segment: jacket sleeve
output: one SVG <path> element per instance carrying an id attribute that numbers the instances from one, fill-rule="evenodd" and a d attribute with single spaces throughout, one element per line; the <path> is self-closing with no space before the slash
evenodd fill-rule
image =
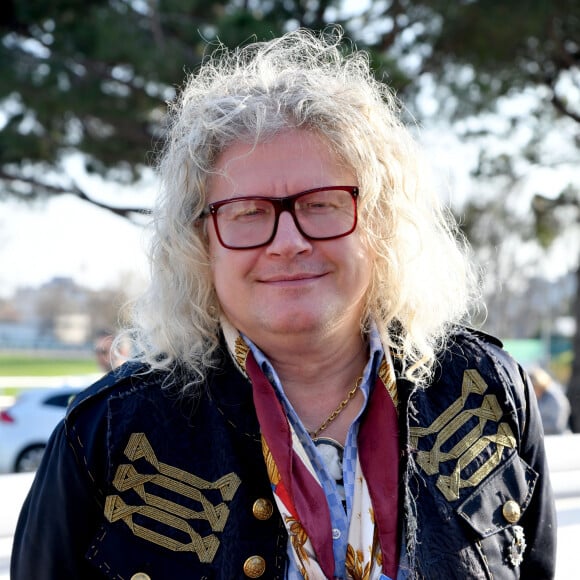
<path id="1" fill-rule="evenodd" d="M 520 412 L 520 455 L 539 475 L 530 504 L 522 519 L 521 524 L 525 531 L 527 548 L 521 567 L 521 578 L 550 579 L 555 575 L 557 529 L 555 502 L 550 481 L 549 472 L 544 444 L 544 434 L 536 398 L 530 380 L 519 365 L 515 371 L 517 383 L 524 385 L 524 400 Z"/>
<path id="2" fill-rule="evenodd" d="M 62 421 L 54 431 L 21 512 L 15 533 L 11 563 L 11 580 L 61 580 L 65 578 L 71 580 L 95 580 L 103 577 L 84 558 L 98 527 L 102 508 L 92 487 L 88 470 L 81 469 L 66 434 Z"/>

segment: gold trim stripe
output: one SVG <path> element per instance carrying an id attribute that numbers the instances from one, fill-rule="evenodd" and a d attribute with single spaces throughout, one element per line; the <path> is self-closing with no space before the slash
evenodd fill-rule
<path id="1" fill-rule="evenodd" d="M 156 474 L 148 475 L 139 474 L 132 465 L 122 464 L 117 470 L 113 484 L 117 490 L 121 492 L 133 489 L 146 503 L 187 519 L 208 520 L 213 531 L 223 531 L 226 522 L 229 514 L 229 508 L 223 503 L 214 506 L 203 494 L 199 489 L 182 484 L 164 476 Z M 143 479 L 150 483 L 168 489 L 180 495 L 196 500 L 202 504 L 203 511 L 196 512 L 181 505 L 166 499 L 146 492 Z"/>
<path id="2" fill-rule="evenodd" d="M 398 394 L 395 374 L 392 365 L 388 363 L 384 357 L 379 368 L 378 374 L 380 379 L 381 379 L 390 395 L 395 407 L 398 408 Z"/>
<path id="3" fill-rule="evenodd" d="M 241 336 L 238 335 L 235 341 L 234 354 L 236 361 L 241 368 L 245 371 L 246 367 L 246 362 L 250 349 Z"/>
<path id="4" fill-rule="evenodd" d="M 273 485 L 278 485 L 281 480 L 281 477 L 276 464 L 274 460 L 273 456 L 264 436 L 262 435 L 261 439 L 262 443 L 262 449 L 263 455 L 267 469 L 268 474 L 270 481 Z"/>
<path id="5" fill-rule="evenodd" d="M 487 385 L 477 370 L 466 370 L 463 377 L 461 397 L 458 399 L 449 407 L 428 427 L 411 427 L 412 444 L 416 445 L 419 437 L 438 432 L 454 417 L 462 410 L 468 397 L 471 393 L 482 394 L 487 390 Z"/>

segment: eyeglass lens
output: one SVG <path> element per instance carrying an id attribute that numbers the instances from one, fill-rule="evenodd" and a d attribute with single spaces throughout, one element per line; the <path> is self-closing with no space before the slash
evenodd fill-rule
<path id="1" fill-rule="evenodd" d="M 239 198 L 219 206 L 215 214 L 217 230 L 222 244 L 231 248 L 248 248 L 268 244 L 274 237 L 279 215 L 284 210 L 290 211 L 299 230 L 306 237 L 312 239 L 326 239 L 340 237 L 352 232 L 356 223 L 356 202 L 351 191 L 355 188 L 335 189 L 330 188 L 306 192 L 298 196 L 278 200 L 266 198 Z"/>

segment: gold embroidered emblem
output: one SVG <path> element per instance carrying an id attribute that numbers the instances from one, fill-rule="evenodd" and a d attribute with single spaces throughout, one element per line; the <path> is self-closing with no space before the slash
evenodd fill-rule
<path id="1" fill-rule="evenodd" d="M 477 370 L 471 369 L 464 372 L 461 396 L 432 422 L 429 427 L 410 427 L 410 445 L 418 450 L 420 438 L 436 435 L 432 448 L 428 451 L 419 449 L 416 460 L 418 465 L 429 475 L 434 475 L 440 472 L 440 464 L 449 461 L 455 461 L 455 466 L 450 475 L 440 474 L 436 485 L 448 501 L 459 499 L 460 488 L 477 486 L 500 462 L 505 448 L 514 448 L 516 443 L 512 430 L 508 424 L 500 421 L 502 417 L 502 410 L 495 395 L 485 395 L 487 385 Z M 490 456 L 466 479 L 461 478 L 463 470 L 476 460 L 481 458 L 486 450 L 490 450 Z M 476 419 L 474 427 L 455 444 L 450 444 L 464 425 Z M 477 408 L 464 408 L 469 395 L 478 395 L 482 397 L 481 407 Z M 484 433 L 484 429 L 489 422 L 498 424 L 495 433 Z"/>
<path id="2" fill-rule="evenodd" d="M 225 503 L 232 500 L 241 482 L 236 473 L 230 473 L 213 482 L 209 482 L 190 473 L 163 463 L 158 460 L 144 433 L 132 433 L 124 453 L 131 462 L 143 459 L 156 469 L 155 473 L 139 473 L 133 464 L 121 464 L 117 469 L 113 483 L 114 487 L 121 493 L 133 490 L 144 503 L 137 505 L 128 505 L 119 494 L 106 496 L 104 515 L 112 523 L 122 520 L 136 536 L 174 551 L 190 551 L 197 554 L 201 562 L 207 563 L 212 562 L 220 543 L 215 533 L 203 537 L 194 530 L 188 521 L 205 519 L 214 533 L 223 531 L 229 515 L 229 509 Z M 180 541 L 142 525 L 145 519 L 152 520 L 179 531 L 184 540 L 189 537 L 189 541 Z M 171 492 L 176 500 L 179 496 L 193 500 L 202 507 L 199 511 L 152 493 L 152 489 L 162 488 Z M 223 501 L 215 506 L 207 496 L 207 491 L 218 490 Z M 138 524 L 134 518 L 137 513 L 140 517 Z"/>

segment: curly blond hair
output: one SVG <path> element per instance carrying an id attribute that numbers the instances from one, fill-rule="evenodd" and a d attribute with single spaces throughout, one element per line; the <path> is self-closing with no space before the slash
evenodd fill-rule
<path id="1" fill-rule="evenodd" d="M 170 131 L 157 166 L 162 189 L 153 214 L 154 231 L 150 254 L 151 284 L 135 306 L 133 331 L 141 358 L 156 368 L 167 368 L 176 360 L 193 370 L 198 383 L 216 361 L 220 330 L 220 309 L 210 273 L 207 241 L 203 229 L 194 225 L 206 204 L 208 180 L 218 155 L 237 140 L 261 142 L 292 127 L 315 131 L 356 174 L 360 190 L 359 223 L 364 239 L 376 257 L 361 326 L 363 331 L 371 320 L 376 323 L 384 341 L 403 362 L 406 374 L 421 384 L 428 378 L 437 352 L 453 326 L 466 316 L 474 284 L 466 245 L 433 189 L 431 180 L 413 138 L 400 119 L 400 105 L 387 85 L 375 80 L 365 51 L 345 51 L 341 30 L 336 28 L 319 34 L 300 29 L 267 42 L 257 42 L 231 51 L 222 47 L 211 54 L 185 84 L 178 99 L 170 107 Z"/>

